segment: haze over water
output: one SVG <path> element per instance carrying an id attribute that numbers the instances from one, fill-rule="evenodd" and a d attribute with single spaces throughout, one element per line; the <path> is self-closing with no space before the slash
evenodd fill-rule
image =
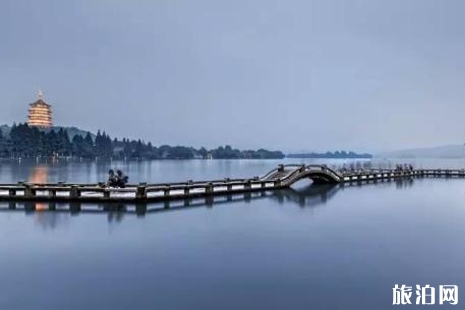
<path id="1" fill-rule="evenodd" d="M 392 309 L 392 289 L 395 284 L 438 286 L 442 284 L 454 284 L 465 288 L 465 251 L 463 245 L 465 230 L 465 179 L 415 179 L 358 186 L 332 187 L 309 187 L 310 182 L 302 181 L 292 189 L 240 197 L 230 202 L 219 196 L 211 206 L 200 203 L 197 207 L 183 208 L 182 203 L 160 212 L 147 212 L 144 216 L 116 211 L 87 213 L 9 211 L 7 202 L 0 202 L 0 309 Z M 281 161 L 167 161 L 112 163 L 113 167 L 122 168 L 129 174 L 131 182 L 161 182 L 261 175 L 277 165 Z M 0 179 L 2 183 L 28 179 L 37 182 L 94 182 L 104 180 L 110 163 L 19 163 L 1 162 Z M 462 160 L 416 161 L 416 166 L 464 167 Z M 448 307 L 436 305 L 432 309 Z"/>
<path id="2" fill-rule="evenodd" d="M 214 0 L 116 1 L 2 0 L 0 4 L 0 77 L 1 127 L 34 119 L 36 124 L 75 127 L 95 134 L 99 130 L 119 139 L 141 140 L 158 147 L 169 144 L 210 150 L 224 144 L 240 149 L 267 149 L 293 153 L 322 152 L 342 150 L 393 157 L 397 154 L 463 157 L 465 55 L 465 2 L 430 0 L 389 1 L 293 0 L 218 1 Z M 125 204 L 55 204 L 53 213 L 47 203 L 0 202 L 0 310 L 187 309 L 315 309 L 319 310 L 354 309 L 383 310 L 392 308 L 394 285 L 413 286 L 412 303 L 416 302 L 415 285 L 458 285 L 460 297 L 465 286 L 465 179 L 416 178 L 359 186 L 312 186 L 304 180 L 287 190 L 220 197 L 184 202 L 149 204 L 143 212 Z M 133 184 L 259 176 L 281 164 L 299 160 L 208 160 L 119 162 L 99 161 L 17 162 L 0 160 L 0 184 L 24 182 L 92 184 L 105 181 L 109 168 L 124 170 Z M 9 127 L 3 127 L 0 151 L 2 157 L 54 156 L 110 157 L 122 147 L 93 141 L 68 144 L 63 131 L 60 139 L 34 134 L 8 137 Z M 465 168 L 465 160 L 374 160 L 373 167 L 393 168 L 397 162 L 411 164 L 418 168 Z M 35 107 L 31 119 L 28 110 L 38 88 L 45 92 L 44 99 L 52 108 Z M 123 148 L 126 158 L 144 156 L 140 147 Z M 341 166 L 345 161 L 307 160 L 313 163 Z M 448 308 L 437 303 L 428 309 Z M 34 144 L 25 142 L 35 136 Z"/>

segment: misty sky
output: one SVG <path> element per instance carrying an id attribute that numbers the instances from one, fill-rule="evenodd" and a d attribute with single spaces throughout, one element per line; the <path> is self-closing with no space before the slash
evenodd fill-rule
<path id="1" fill-rule="evenodd" d="M 374 151 L 465 142 L 465 5 L 462 1 L 422 0 L 349 1 L 199 0 L 86 0 L 74 1 L 52 0 L 0 0 L 0 100 L 2 104 L 0 124 L 26 121 L 28 104 L 36 99 L 36 92 L 40 87 L 54 110 L 54 122 L 58 125 L 73 125 L 89 130 L 104 129 L 112 136 L 140 138 L 158 145 L 163 144 L 215 147 L 227 143 L 240 148 L 268 148 L 285 150 L 317 150 L 352 149 L 360 151 Z"/>

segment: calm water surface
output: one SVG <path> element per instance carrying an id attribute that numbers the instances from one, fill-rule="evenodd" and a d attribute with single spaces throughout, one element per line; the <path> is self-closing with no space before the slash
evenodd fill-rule
<path id="1" fill-rule="evenodd" d="M 332 187 L 312 187 L 305 180 L 289 190 L 235 197 L 233 202 L 219 197 L 212 205 L 197 203 L 197 207 L 185 207 L 181 204 L 140 216 L 124 212 L 124 205 L 111 212 L 76 213 L 39 211 L 31 212 L 8 210 L 9 202 L 0 203 L 0 309 L 392 309 L 392 289 L 395 284 L 438 286 L 442 284 L 454 284 L 465 289 L 465 179 L 416 179 L 360 186 Z M 37 182 L 92 182 L 103 181 L 110 166 L 122 169 L 128 173 L 132 182 L 157 182 L 230 177 L 247 177 L 263 174 L 283 161 L 156 161 L 152 162 L 74 163 L 0 162 L 0 183 L 22 180 Z M 418 167 L 465 167 L 465 160 L 439 161 L 415 161 Z M 437 305 L 429 309 L 449 308 Z"/>

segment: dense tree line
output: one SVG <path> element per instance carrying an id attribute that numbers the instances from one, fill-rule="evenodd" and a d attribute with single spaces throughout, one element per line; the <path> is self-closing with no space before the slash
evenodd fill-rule
<path id="1" fill-rule="evenodd" d="M 266 159 L 283 158 L 284 154 L 279 151 L 271 151 L 260 149 L 256 151 L 252 150 L 248 150 L 242 151 L 237 149 L 233 149 L 228 144 L 227 146 L 219 148 L 209 151 L 213 158 L 232 159 L 240 158 L 247 159 Z"/>
<path id="2" fill-rule="evenodd" d="M 209 151 L 204 148 L 197 149 L 189 147 L 164 145 L 159 147 L 153 146 L 150 142 L 146 143 L 140 140 L 135 140 L 111 138 L 107 133 L 98 131 L 95 136 L 88 132 L 84 135 L 75 135 L 71 138 L 66 129 L 62 128 L 50 130 L 41 130 L 36 127 L 31 127 L 26 124 L 19 124 L 11 127 L 8 135 L 4 135 L 0 129 L 0 158 L 52 157 L 111 158 L 124 159 L 192 159 L 196 158 L 235 159 L 245 158 L 258 159 L 283 158 L 284 154 L 279 151 L 269 151 L 261 149 L 257 151 L 250 150 L 244 151 L 234 149 L 230 146 L 221 147 Z"/>

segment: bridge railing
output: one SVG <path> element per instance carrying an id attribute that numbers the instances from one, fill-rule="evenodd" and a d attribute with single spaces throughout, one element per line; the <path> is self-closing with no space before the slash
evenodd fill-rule
<path id="1" fill-rule="evenodd" d="M 259 179 L 263 179 L 261 180 L 269 178 L 270 176 L 279 171 L 280 168 L 276 168 L 272 170 L 271 170 L 267 173 L 264 175 L 259 177 Z"/>
<path id="2" fill-rule="evenodd" d="M 285 183 L 287 185 L 291 184 L 295 182 L 294 179 L 297 178 L 305 171 L 306 167 L 305 165 L 300 165 L 299 168 L 292 171 L 287 175 L 285 177 L 281 178 L 281 181 Z"/>

